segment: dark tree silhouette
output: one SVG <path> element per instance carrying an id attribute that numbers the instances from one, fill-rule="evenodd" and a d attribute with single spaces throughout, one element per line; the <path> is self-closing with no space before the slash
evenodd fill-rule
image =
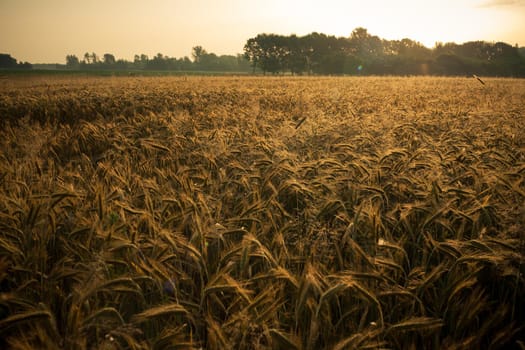
<path id="1" fill-rule="evenodd" d="M 0 54 L 0 68 L 9 69 L 16 68 L 17 66 L 17 62 L 15 58 L 11 57 L 11 55 L 7 54 Z"/>
<path id="2" fill-rule="evenodd" d="M 201 46 L 196 46 L 192 48 L 192 55 L 194 62 L 198 63 L 200 62 L 202 57 L 207 54 L 206 50 Z"/>
<path id="3" fill-rule="evenodd" d="M 116 62 L 115 56 L 111 54 L 107 53 L 106 52 L 103 56 L 103 60 L 106 65 L 114 65 Z"/>
<path id="4" fill-rule="evenodd" d="M 329 36 L 315 32 L 302 37 L 294 35 L 284 36 L 273 34 L 260 34 L 253 38 L 248 39 L 244 47 L 244 58 L 250 62 L 254 73 L 257 67 L 264 73 L 268 72 L 275 73 L 288 71 L 292 74 L 300 74 L 304 72 L 311 74 L 389 74 L 412 75 L 430 74 L 447 75 L 484 75 L 525 77 L 525 50 L 501 42 L 491 43 L 480 41 L 468 42 L 463 44 L 447 43 L 437 43 L 434 49 L 429 49 L 420 43 L 407 38 L 400 40 L 386 40 L 370 34 L 367 29 L 359 27 L 353 30 L 348 38 Z"/>
<path id="5" fill-rule="evenodd" d="M 244 58 L 251 62 L 251 65 L 253 69 L 253 73 L 255 73 L 255 71 L 258 66 L 258 64 L 261 60 L 263 56 L 263 51 L 258 42 L 257 43 L 257 38 L 252 38 L 247 40 L 247 42 L 244 47 Z"/>
<path id="6" fill-rule="evenodd" d="M 66 58 L 66 66 L 69 68 L 78 68 L 80 64 L 80 62 L 77 56 L 75 55 L 67 55 Z"/>
<path id="7" fill-rule="evenodd" d="M 0 69 L 32 69 L 32 65 L 28 62 L 21 62 L 17 63 L 17 60 L 14 58 L 9 54 L 0 54 Z"/>
<path id="8" fill-rule="evenodd" d="M 377 75 L 464 75 L 525 77 L 525 48 L 521 48 L 501 42 L 492 43 L 483 41 L 474 41 L 461 44 L 451 43 L 437 43 L 431 50 L 418 42 L 407 38 L 399 40 L 387 40 L 371 34 L 364 28 L 360 27 L 353 30 L 348 37 L 337 37 L 314 32 L 304 36 L 291 35 L 287 36 L 275 34 L 261 33 L 245 42 L 243 55 L 218 55 L 208 52 L 201 46 L 193 46 L 191 53 L 192 61 L 189 57 L 179 58 L 170 57 L 159 53 L 151 59 L 144 54 L 134 56 L 133 62 L 115 58 L 112 54 L 105 53 L 101 62 L 95 53 L 85 52 L 82 62 L 74 55 L 66 55 L 66 67 L 71 68 L 79 67 L 83 69 L 118 69 L 192 71 L 247 72 L 251 69 L 252 73 L 291 74 Z M 16 63 L 15 59 L 3 53 L 0 59 L 0 67 L 25 68 L 32 66 L 27 63 Z"/>
<path id="9" fill-rule="evenodd" d="M 91 56 L 87 51 L 84 55 L 84 61 L 86 64 L 90 64 L 91 62 Z"/>

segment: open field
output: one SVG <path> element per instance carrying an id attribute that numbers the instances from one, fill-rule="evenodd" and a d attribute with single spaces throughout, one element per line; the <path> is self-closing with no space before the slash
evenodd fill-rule
<path id="1" fill-rule="evenodd" d="M 36 76 L 0 78 L 0 348 L 21 349 L 326 349 L 525 349 L 525 80 L 457 78 L 386 78 L 114 77 Z"/>

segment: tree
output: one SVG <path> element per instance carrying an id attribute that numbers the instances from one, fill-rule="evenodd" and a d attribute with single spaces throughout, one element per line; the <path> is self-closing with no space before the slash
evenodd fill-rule
<path id="1" fill-rule="evenodd" d="M 12 57 L 8 54 L 0 54 L 0 68 L 8 69 L 17 67 L 17 63 L 16 59 Z"/>
<path id="2" fill-rule="evenodd" d="M 80 62 L 77 56 L 75 55 L 67 55 L 66 58 L 66 66 L 69 68 L 78 68 Z"/>
<path id="3" fill-rule="evenodd" d="M 148 56 L 145 54 L 140 54 L 142 55 L 135 54 L 134 57 L 134 63 L 133 61 L 134 68 L 139 69 L 143 69 L 146 67 L 147 63 L 149 60 Z"/>
<path id="4" fill-rule="evenodd" d="M 114 55 L 107 53 L 105 53 L 103 57 L 104 64 L 109 65 L 114 65 L 116 63 L 116 59 L 115 59 Z"/>
<path id="5" fill-rule="evenodd" d="M 286 44 L 287 38 L 283 36 L 274 34 L 260 34 L 248 40 L 244 48 L 246 59 L 251 60 L 253 69 L 257 65 L 262 69 L 263 73 L 270 72 L 275 74 L 283 70 L 286 66 L 287 56 L 290 54 Z"/>
<path id="6" fill-rule="evenodd" d="M 255 73 L 255 70 L 258 65 L 259 61 L 262 59 L 263 53 L 262 49 L 259 45 L 256 38 L 249 38 L 243 48 L 244 52 L 244 58 L 250 62 L 251 64 L 252 69 L 252 73 Z"/>
<path id="7" fill-rule="evenodd" d="M 394 41 L 397 47 L 397 54 L 403 56 L 418 60 L 429 59 L 431 55 L 431 51 L 420 43 L 407 38 L 405 38 L 400 41 Z"/>
<path id="8" fill-rule="evenodd" d="M 199 69 L 208 70 L 213 70 L 217 71 L 221 70 L 220 67 L 219 57 L 216 54 L 212 53 L 208 53 L 203 49 L 197 62 L 196 63 Z"/>
<path id="9" fill-rule="evenodd" d="M 365 60 L 369 60 L 376 59 L 383 55 L 384 51 L 382 42 L 380 38 L 372 35 L 368 33 L 367 29 L 359 27 L 352 31 L 349 41 L 350 41 L 350 50 L 357 56 Z"/>
<path id="10" fill-rule="evenodd" d="M 206 50 L 201 46 L 196 46 L 192 48 L 192 56 L 195 63 L 200 63 L 202 57 L 207 54 Z"/>
<path id="11" fill-rule="evenodd" d="M 329 66 L 332 64 L 329 62 L 341 62 L 341 56 L 345 54 L 345 41 L 337 39 L 335 36 L 328 36 L 321 33 L 314 32 L 302 38 L 302 44 L 308 70 L 314 73 L 327 74 L 342 74 L 341 70 Z"/>
<path id="12" fill-rule="evenodd" d="M 296 74 L 300 74 L 307 69 L 307 59 L 305 53 L 305 48 L 303 44 L 303 38 L 300 38 L 295 35 L 291 35 L 287 40 L 286 47 L 287 45 L 286 63 L 287 67 L 291 70 L 292 75 Z"/>
<path id="13" fill-rule="evenodd" d="M 147 69 L 156 70 L 166 70 L 172 68 L 173 68 L 173 59 L 169 58 L 168 56 L 164 56 L 162 53 L 158 53 L 153 59 L 147 61 L 145 65 L 146 70 Z"/>
<path id="14" fill-rule="evenodd" d="M 280 69 L 280 53 L 281 49 L 278 45 L 278 36 L 274 34 L 263 34 L 256 37 L 258 44 L 261 48 L 262 52 L 262 56 L 260 60 L 260 67 L 265 74 L 266 72 L 277 73 Z"/>
<path id="15" fill-rule="evenodd" d="M 0 69 L 32 69 L 32 65 L 28 62 L 21 62 L 17 63 L 17 60 L 10 55 L 8 54 L 0 54 Z"/>
<path id="16" fill-rule="evenodd" d="M 91 62 L 91 56 L 87 51 L 84 55 L 84 60 L 86 64 L 90 64 Z"/>

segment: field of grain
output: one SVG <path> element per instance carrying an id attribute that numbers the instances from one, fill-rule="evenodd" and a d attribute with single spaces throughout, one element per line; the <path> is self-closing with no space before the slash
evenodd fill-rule
<path id="1" fill-rule="evenodd" d="M 525 349 L 525 80 L 457 78 L 366 78 L 104 77 L 17 77 L 0 79 L 0 349 L 523 349 Z"/>

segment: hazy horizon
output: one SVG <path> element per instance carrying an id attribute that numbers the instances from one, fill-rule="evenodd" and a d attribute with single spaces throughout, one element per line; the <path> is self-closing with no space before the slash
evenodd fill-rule
<path id="1" fill-rule="evenodd" d="M 370 0 L 366 2 L 326 0 L 321 3 L 310 0 L 296 1 L 265 0 L 261 1 L 219 0 L 215 1 L 197 0 L 189 2 L 161 0 L 153 0 L 146 3 L 136 0 L 116 0 L 109 3 L 97 0 L 89 2 L 74 2 L 62 0 L 37 1 L 31 0 L 1 0 L 0 5 L 0 30 L 2 37 L 0 44 L 0 52 L 10 54 L 19 61 L 28 61 L 32 63 L 64 63 L 66 54 L 74 54 L 81 58 L 85 52 L 94 52 L 101 56 L 105 53 L 110 53 L 121 59 L 132 60 L 134 55 L 144 53 L 151 57 L 159 53 L 172 57 L 190 56 L 192 47 L 199 45 L 218 55 L 241 53 L 246 40 L 261 33 L 291 34 L 304 35 L 315 32 L 347 38 L 355 27 L 364 27 L 372 34 L 388 40 L 407 38 L 418 41 L 431 49 L 436 42 L 463 42 L 481 40 L 491 42 L 501 41 L 514 45 L 525 46 L 525 0 L 462 0 L 422 1 L 406 0 L 394 2 L 382 0 Z"/>

